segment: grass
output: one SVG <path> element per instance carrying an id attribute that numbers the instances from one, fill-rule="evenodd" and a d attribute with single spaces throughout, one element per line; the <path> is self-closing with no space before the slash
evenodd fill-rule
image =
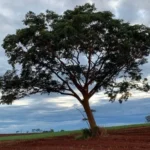
<path id="1" fill-rule="evenodd" d="M 43 133 L 29 134 L 21 135 L 17 134 L 19 135 L 14 135 L 10 136 L 0 137 L 0 141 L 16 140 L 25 140 L 38 139 L 52 137 L 61 136 L 74 134 L 78 134 L 82 133 L 82 130 L 75 130 L 73 131 L 67 131 L 61 132 Z M 118 130 L 127 128 L 136 127 L 141 127 L 146 126 L 144 127 L 149 126 L 150 128 L 150 123 L 147 123 L 143 124 L 136 124 L 128 125 L 120 126 L 106 127 L 106 129 L 111 130 Z"/>
<path id="2" fill-rule="evenodd" d="M 35 139 L 39 139 L 51 137 L 61 136 L 74 134 L 79 133 L 81 133 L 81 130 L 76 130 L 72 131 L 67 131 L 61 132 L 57 132 L 49 133 L 51 132 L 45 133 L 40 133 L 26 134 L 22 135 L 24 134 L 20 135 L 18 134 L 10 136 L 0 137 L 0 141 L 16 140 L 26 140 Z"/>
<path id="3" fill-rule="evenodd" d="M 106 129 L 111 130 L 117 130 L 129 128 L 136 127 L 150 127 L 150 123 L 145 123 L 143 124 L 133 124 L 129 125 L 117 126 L 110 127 L 106 127 Z"/>

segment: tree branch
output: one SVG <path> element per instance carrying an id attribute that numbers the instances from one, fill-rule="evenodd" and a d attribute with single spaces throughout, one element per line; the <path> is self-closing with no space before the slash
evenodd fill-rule
<path id="1" fill-rule="evenodd" d="M 45 66 L 51 70 L 61 81 L 67 85 L 68 89 L 66 90 L 70 90 L 68 91 L 72 92 L 72 96 L 73 96 L 78 99 L 81 104 L 82 102 L 82 101 L 80 97 L 78 95 L 71 87 L 68 82 L 63 79 L 59 74 L 60 73 L 56 72 L 53 68 L 52 70 L 52 67 L 48 66 L 48 64 L 42 63 L 43 66 Z"/>
<path id="2" fill-rule="evenodd" d="M 124 67 L 124 66 L 121 67 L 119 67 L 121 68 L 116 71 L 118 72 L 112 72 L 112 75 L 111 73 L 109 77 L 108 76 L 107 73 L 104 78 L 103 78 L 101 83 L 97 83 L 93 89 L 89 92 L 89 97 L 93 96 L 93 95 L 100 87 L 105 81 L 106 83 L 107 82 L 111 80 L 112 77 L 121 71 Z M 106 81 L 105 80 L 105 78 L 106 78 Z M 108 77 L 107 79 L 106 77 Z"/>
<path id="3" fill-rule="evenodd" d="M 82 86 L 78 83 L 76 79 L 77 79 L 75 75 L 74 75 L 69 71 L 68 70 L 69 76 L 71 80 L 79 91 L 80 91 L 83 96 L 85 93 L 85 92 Z M 66 66 L 62 60 L 58 57 L 56 57 L 61 64 L 62 64 L 66 71 Z"/>
<path id="4" fill-rule="evenodd" d="M 88 83 L 87 85 L 88 81 L 91 67 L 91 60 L 93 48 L 89 48 L 89 56 L 87 57 L 88 59 L 88 67 L 86 77 L 85 81 L 86 79 L 84 87 L 88 93 Z"/>
<path id="5" fill-rule="evenodd" d="M 60 91 L 56 91 L 59 93 L 63 95 L 75 96 L 73 94 L 69 93 L 62 92 Z"/>

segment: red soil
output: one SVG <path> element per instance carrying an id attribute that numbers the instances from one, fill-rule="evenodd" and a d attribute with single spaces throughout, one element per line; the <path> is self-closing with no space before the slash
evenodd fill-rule
<path id="1" fill-rule="evenodd" d="M 150 127 L 139 127 L 141 128 L 136 128 L 124 129 L 117 131 L 109 131 L 107 136 L 102 136 L 95 139 L 89 138 L 91 139 L 83 140 L 75 140 L 74 136 L 66 136 L 51 138 L 34 140 L 22 141 L 14 141 L 0 142 L 0 150 L 150 150 Z"/>

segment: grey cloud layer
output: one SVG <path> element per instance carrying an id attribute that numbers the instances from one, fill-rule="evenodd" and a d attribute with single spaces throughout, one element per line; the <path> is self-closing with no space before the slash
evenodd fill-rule
<path id="1" fill-rule="evenodd" d="M 149 25 L 150 23 L 150 17 L 149 15 L 150 11 L 149 7 L 150 9 L 150 4 L 149 0 L 131 0 L 133 1 L 129 0 L 120 0 L 120 3 L 118 8 L 119 16 L 120 17 L 125 20 L 133 23 L 137 23 Z"/>
<path id="2" fill-rule="evenodd" d="M 13 132 L 17 130 L 25 132 L 35 128 L 39 128 L 43 130 L 48 130 L 52 128 L 56 130 L 64 129 L 67 130 L 78 129 L 87 127 L 87 126 L 86 122 L 83 122 L 82 119 L 83 118 L 79 111 L 77 110 L 73 107 L 68 108 L 66 107 L 60 107 L 53 103 L 49 102 L 44 102 L 44 100 L 42 100 L 35 98 L 37 99 L 33 99 L 33 103 L 32 105 L 20 106 L 6 106 L 1 108 L 0 118 L 5 118 L 0 120 L 0 133 Z M 120 104 L 117 102 L 113 103 L 113 104 L 109 102 L 108 101 L 101 105 L 101 104 L 92 105 L 92 109 L 95 109 L 96 111 L 94 114 L 96 118 L 98 124 L 103 126 L 118 125 L 123 124 L 140 123 L 144 123 L 145 121 L 145 116 L 150 114 L 149 108 L 150 104 L 150 103 L 149 99 L 144 98 L 146 99 L 141 99 L 137 101 L 129 101 L 122 104 Z M 34 103 L 35 100 L 39 101 L 38 105 Z M 80 107 L 77 107 L 82 111 L 84 110 Z M 107 100 L 103 100 L 101 101 L 105 101 Z"/>

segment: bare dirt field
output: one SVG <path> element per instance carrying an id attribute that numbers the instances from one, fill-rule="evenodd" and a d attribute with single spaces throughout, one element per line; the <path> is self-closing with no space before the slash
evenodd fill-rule
<path id="1" fill-rule="evenodd" d="M 109 136 L 102 136 L 98 138 L 94 139 L 91 138 L 86 140 L 76 140 L 74 136 L 65 136 L 50 138 L 33 140 L 21 141 L 6 141 L 0 142 L 0 150 L 150 150 L 150 127 L 136 127 L 138 128 L 133 128 L 125 129 L 114 131 L 110 131 L 108 132 Z"/>

